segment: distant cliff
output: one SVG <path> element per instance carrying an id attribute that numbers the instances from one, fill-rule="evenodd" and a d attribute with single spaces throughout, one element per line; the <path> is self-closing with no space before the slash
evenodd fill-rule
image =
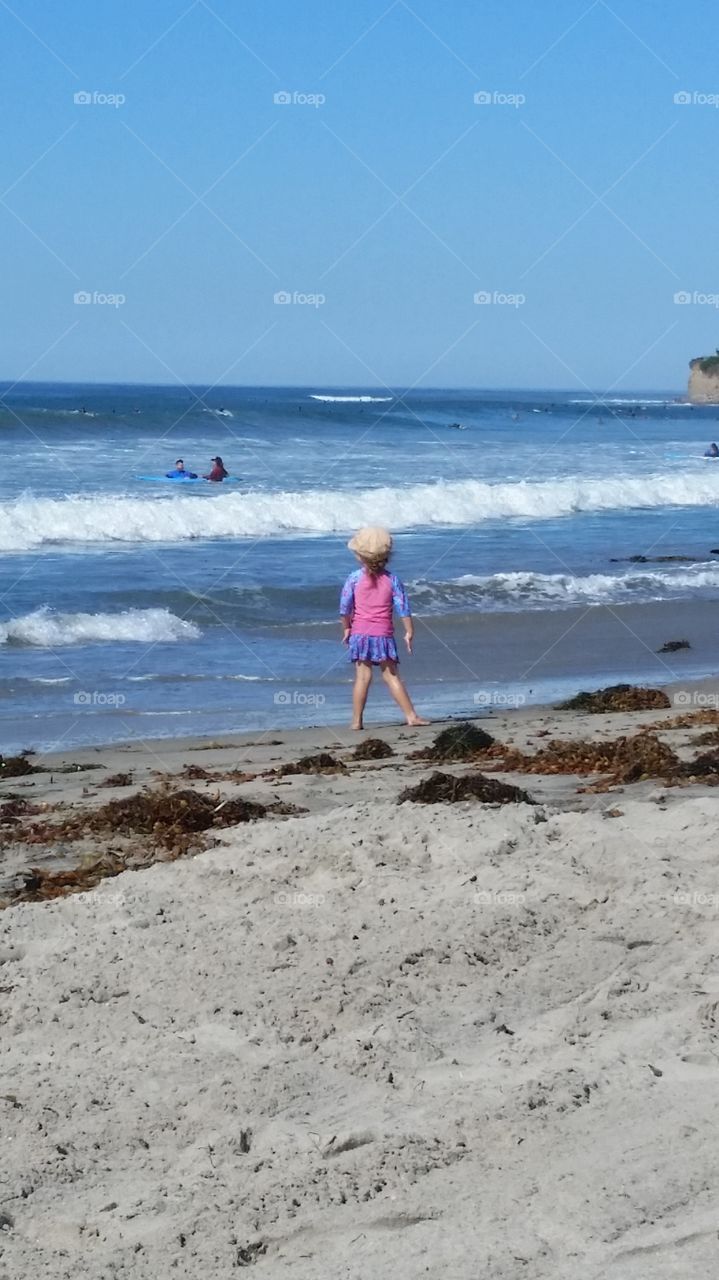
<path id="1" fill-rule="evenodd" d="M 719 403 L 719 348 L 717 353 L 709 357 L 699 357 L 690 361 L 690 373 L 688 389 L 688 397 L 691 403 Z"/>

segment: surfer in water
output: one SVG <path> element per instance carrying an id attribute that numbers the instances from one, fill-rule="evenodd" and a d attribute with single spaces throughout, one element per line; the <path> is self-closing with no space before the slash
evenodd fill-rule
<path id="1" fill-rule="evenodd" d="M 705 450 L 704 457 L 715 458 L 719 457 L 719 446 L 714 442 Z"/>
<path id="2" fill-rule="evenodd" d="M 221 482 L 230 475 L 225 468 L 222 458 L 219 455 L 211 459 L 212 467 L 210 473 L 203 476 L 203 479 L 213 482 Z"/>
<path id="3" fill-rule="evenodd" d="M 194 473 L 186 471 L 183 459 L 177 459 L 175 465 L 175 470 L 166 473 L 166 478 L 171 479 L 188 479 L 195 480 L 199 477 Z"/>

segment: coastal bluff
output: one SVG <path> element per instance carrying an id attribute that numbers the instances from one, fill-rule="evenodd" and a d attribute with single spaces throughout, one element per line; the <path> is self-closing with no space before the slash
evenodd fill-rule
<path id="1" fill-rule="evenodd" d="M 690 372 L 688 388 L 688 398 L 690 402 L 698 404 L 719 403 L 719 349 L 715 355 L 707 357 L 698 357 L 690 361 Z"/>

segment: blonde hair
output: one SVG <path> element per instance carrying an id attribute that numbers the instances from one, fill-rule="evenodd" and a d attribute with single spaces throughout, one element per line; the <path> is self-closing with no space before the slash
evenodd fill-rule
<path id="1" fill-rule="evenodd" d="M 371 575 L 375 576 L 384 571 L 390 558 L 390 553 L 374 556 L 361 555 L 357 554 L 362 565 Z"/>

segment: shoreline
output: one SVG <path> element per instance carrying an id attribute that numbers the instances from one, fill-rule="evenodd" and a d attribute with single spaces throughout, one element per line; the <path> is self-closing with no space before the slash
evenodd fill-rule
<path id="1" fill-rule="evenodd" d="M 403 659 L 401 668 L 418 709 L 432 719 L 480 716 L 488 709 L 509 710 L 514 706 L 542 707 L 566 699 L 580 689 L 591 689 L 621 682 L 688 689 L 711 681 L 716 665 L 717 601 L 695 600 L 682 606 L 669 602 L 533 611 L 527 614 L 497 613 L 416 617 L 417 645 L 412 660 Z M 44 753 L 66 740 L 74 750 L 130 741 L 185 741 L 200 737 L 287 732 L 321 722 L 341 727 L 349 717 L 352 673 L 337 642 L 335 624 L 311 624 L 301 627 L 302 655 L 291 677 L 281 667 L 238 683 L 233 665 L 226 662 L 200 682 L 169 673 L 154 683 L 125 682 L 110 675 L 90 676 L 81 693 L 77 691 L 78 678 L 53 690 L 35 685 L 24 715 L 7 709 L 0 725 L 0 750 L 10 753 L 33 748 Z M 379 726 L 394 722 L 395 709 L 376 680 L 369 702 L 370 716 Z M 672 654 L 658 652 L 667 641 L 685 637 L 692 647 Z M 198 659 L 190 651 L 172 658 L 185 672 Z M 285 630 L 276 628 L 252 641 L 258 654 L 267 640 Z M 313 666 L 303 666 L 308 649 L 313 651 Z"/>
<path id="2" fill-rule="evenodd" d="M 210 744 L 219 738 L 231 750 L 237 750 L 282 735 L 283 743 L 292 742 L 300 750 L 305 744 L 324 741 L 325 736 L 334 741 L 347 739 L 346 745 L 356 745 L 363 737 L 402 733 L 419 733 L 400 722 L 394 705 L 382 689 L 383 698 L 380 707 L 391 718 L 373 720 L 377 706 L 369 705 L 369 722 L 360 733 L 350 729 L 349 724 L 332 722 L 289 726 L 280 724 L 255 729 L 171 737 L 129 739 L 45 751 L 28 747 L 28 753 L 42 760 L 45 768 L 71 764 L 70 757 L 80 763 L 91 763 L 98 755 L 115 757 L 132 758 L 144 756 L 171 759 L 183 753 L 210 750 Z M 489 730 L 510 720 L 521 723 L 544 716 L 584 718 L 583 711 L 558 711 L 552 702 L 523 702 L 519 704 L 496 702 L 492 704 L 480 704 L 465 713 L 438 717 L 422 732 L 432 734 L 451 724 L 476 721 Z M 719 708 L 719 675 L 714 678 L 646 682 L 646 687 L 660 688 L 669 698 L 674 712 Z M 348 686 L 347 719 L 351 713 L 351 686 Z M 657 712 L 629 713 L 657 717 Z M 591 691 L 596 687 L 591 681 L 587 688 Z M 627 680 L 615 683 L 633 683 Z M 573 685 L 574 692 L 581 691 Z"/>

